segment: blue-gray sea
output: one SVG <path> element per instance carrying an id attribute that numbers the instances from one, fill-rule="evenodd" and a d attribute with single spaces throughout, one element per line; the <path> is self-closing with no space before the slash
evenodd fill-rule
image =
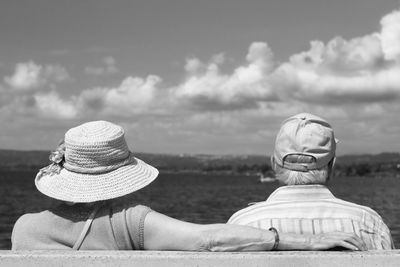
<path id="1" fill-rule="evenodd" d="M 248 203 L 263 200 L 280 185 L 276 183 L 259 183 L 257 177 L 251 176 L 204 174 L 181 174 L 160 174 L 159 178 L 147 187 L 133 194 L 133 198 L 155 210 L 176 218 L 197 223 L 217 223 L 225 222 L 236 210 L 246 207 Z M 392 177 L 379 178 L 367 177 L 335 177 L 330 186 L 331 190 L 337 197 L 360 204 L 369 206 L 379 213 L 391 230 L 396 247 L 400 246 L 400 178 Z M 35 171 L 0 171 L 0 249 L 10 249 L 11 245 L 10 237 L 13 225 L 19 216 L 25 213 L 39 211 L 54 205 L 53 201 L 37 191 L 34 185 Z"/>

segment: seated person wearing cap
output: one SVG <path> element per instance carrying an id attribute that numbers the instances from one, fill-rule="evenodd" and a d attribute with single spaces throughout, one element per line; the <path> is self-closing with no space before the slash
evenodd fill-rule
<path id="1" fill-rule="evenodd" d="M 229 219 L 228 223 L 251 226 L 266 229 L 275 228 L 281 233 L 299 233 L 318 234 L 333 231 L 338 231 L 354 233 L 362 239 L 367 244 L 367 248 L 371 250 L 394 249 L 394 245 L 388 228 L 378 214 L 372 209 L 336 198 L 328 189 L 326 185 L 333 172 L 335 157 L 336 143 L 333 130 L 329 124 L 321 118 L 310 114 L 302 113 L 289 118 L 283 123 L 276 139 L 274 154 L 271 159 L 272 167 L 276 174 L 277 180 L 284 185 L 273 192 L 268 199 L 238 211 Z"/>

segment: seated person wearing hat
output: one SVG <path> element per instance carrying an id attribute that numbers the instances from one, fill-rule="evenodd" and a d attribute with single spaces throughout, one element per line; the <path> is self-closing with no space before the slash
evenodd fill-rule
<path id="1" fill-rule="evenodd" d="M 316 235 L 305 235 L 281 233 L 275 230 L 268 230 L 245 226 L 218 224 L 200 225 L 177 220 L 154 211 L 148 207 L 135 203 L 126 202 L 122 197 L 132 193 L 150 184 L 158 175 L 158 170 L 135 157 L 129 150 L 124 137 L 124 131 L 120 126 L 104 121 L 96 121 L 83 124 L 67 131 L 64 140 L 50 157 L 52 164 L 40 170 L 35 179 L 35 185 L 40 192 L 50 197 L 61 201 L 57 207 L 37 213 L 26 214 L 19 218 L 14 227 L 12 235 L 12 250 L 72 249 L 77 250 L 172 250 L 217 251 L 280 250 L 308 250 L 327 249 L 337 246 L 342 246 L 354 250 L 365 250 L 365 244 L 360 238 L 353 234 L 333 232 Z"/>
<path id="2" fill-rule="evenodd" d="M 332 176 L 335 160 L 336 141 L 332 127 L 323 119 L 312 114 L 302 113 L 289 118 L 284 121 L 276 138 L 274 154 L 271 159 L 272 167 L 275 171 L 277 180 L 284 185 L 273 192 L 266 201 L 259 202 L 241 210 L 232 215 L 228 222 L 230 224 L 252 226 L 267 229 L 274 227 L 281 233 L 294 233 L 317 234 L 333 231 L 338 231 L 356 234 L 367 244 L 367 248 L 372 250 L 393 249 L 394 247 L 389 229 L 378 214 L 372 209 L 336 198 L 325 185 Z"/>

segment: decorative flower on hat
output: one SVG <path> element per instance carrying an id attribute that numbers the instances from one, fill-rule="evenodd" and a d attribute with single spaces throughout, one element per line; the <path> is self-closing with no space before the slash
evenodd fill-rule
<path id="1" fill-rule="evenodd" d="M 61 164 L 65 159 L 64 158 L 65 150 L 65 146 L 63 142 L 57 149 L 56 151 L 51 152 L 50 157 L 49 155 L 49 160 L 53 163 L 57 164 Z"/>
<path id="2" fill-rule="evenodd" d="M 49 156 L 49 160 L 53 163 L 41 169 L 37 175 L 37 176 L 41 176 L 45 174 L 50 175 L 59 174 L 62 168 L 63 164 L 65 160 L 65 147 L 64 140 L 62 140 L 56 150 L 51 152 Z"/>

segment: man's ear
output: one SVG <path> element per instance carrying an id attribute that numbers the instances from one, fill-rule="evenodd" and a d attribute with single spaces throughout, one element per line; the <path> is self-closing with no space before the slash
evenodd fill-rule
<path id="1" fill-rule="evenodd" d="M 328 172 L 328 177 L 327 181 L 330 181 L 333 177 L 335 167 L 336 163 L 336 155 L 328 164 L 328 168 L 329 174 Z"/>
<path id="2" fill-rule="evenodd" d="M 332 169 L 334 169 L 336 164 L 336 155 L 333 159 L 332 165 Z"/>
<path id="3" fill-rule="evenodd" d="M 276 164 L 273 154 L 271 157 L 270 155 L 270 161 L 272 170 L 275 172 L 275 168 Z"/>

